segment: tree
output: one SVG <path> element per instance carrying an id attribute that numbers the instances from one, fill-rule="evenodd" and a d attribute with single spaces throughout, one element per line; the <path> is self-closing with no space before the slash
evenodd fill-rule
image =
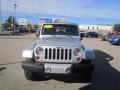
<path id="1" fill-rule="evenodd" d="M 4 24 L 3 22 L 3 28 L 7 29 L 8 28 L 15 28 L 13 27 L 18 28 L 18 24 L 13 16 L 9 16 L 5 22 Z M 14 25 L 15 23 L 15 27 Z"/>
<path id="2" fill-rule="evenodd" d="M 3 27 L 3 28 L 7 29 L 5 28 L 10 28 L 11 26 L 11 24 L 6 22 L 2 25 Z"/>
<path id="3" fill-rule="evenodd" d="M 37 29 L 38 29 L 39 25 L 38 24 L 34 24 L 34 28 Z"/>
<path id="4" fill-rule="evenodd" d="M 13 24 L 13 17 L 11 16 L 10 15 L 6 21 L 7 22 L 11 24 Z"/>
<path id="5" fill-rule="evenodd" d="M 30 30 L 32 28 L 32 24 L 30 23 L 27 24 L 27 29 Z"/>
<path id="6" fill-rule="evenodd" d="M 12 28 L 13 26 L 13 20 L 14 20 L 12 16 L 9 16 L 7 20 L 6 20 L 4 24 L 3 22 L 3 27 L 6 28 Z"/>
<path id="7" fill-rule="evenodd" d="M 115 31 L 120 33 L 120 22 L 119 24 L 115 24 L 114 27 L 114 29 Z"/>

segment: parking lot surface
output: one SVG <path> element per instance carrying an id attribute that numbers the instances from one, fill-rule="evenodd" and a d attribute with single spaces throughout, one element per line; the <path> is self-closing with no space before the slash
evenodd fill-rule
<path id="1" fill-rule="evenodd" d="M 87 83 L 80 82 L 76 82 L 76 80 L 69 81 L 69 77 L 63 78 L 58 77 L 54 77 L 43 79 L 41 82 L 40 80 L 36 81 L 30 81 L 25 79 L 23 70 L 21 67 L 21 61 L 25 60 L 22 57 L 22 51 L 26 46 L 35 42 L 36 38 L 34 34 L 31 35 L 12 36 L 0 36 L 0 90 L 120 90 L 120 46 L 111 45 L 106 41 L 101 41 L 100 39 L 94 38 L 83 38 L 83 40 L 82 41 L 85 46 L 89 48 L 93 48 L 95 52 L 96 56 L 96 60 L 93 60 L 92 63 L 95 64 L 95 69 L 93 73 L 91 81 Z"/>

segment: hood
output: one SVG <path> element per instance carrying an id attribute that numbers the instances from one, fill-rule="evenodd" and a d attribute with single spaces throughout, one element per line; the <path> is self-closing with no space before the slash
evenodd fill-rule
<path id="1" fill-rule="evenodd" d="M 74 38 L 67 38 L 63 37 L 65 38 L 57 37 L 48 37 L 50 38 L 46 37 L 41 39 L 38 39 L 36 42 L 37 45 L 46 46 L 73 46 L 77 47 L 81 46 L 81 44 L 80 39 Z"/>

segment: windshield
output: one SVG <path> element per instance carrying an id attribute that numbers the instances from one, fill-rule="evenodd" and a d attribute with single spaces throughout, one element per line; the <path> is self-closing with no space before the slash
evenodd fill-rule
<path id="1" fill-rule="evenodd" d="M 78 29 L 77 25 L 73 25 L 61 24 L 51 24 L 53 25 L 48 24 L 44 24 L 43 26 L 42 33 L 40 34 L 45 35 L 67 35 L 78 36 L 79 35 L 78 30 Z"/>

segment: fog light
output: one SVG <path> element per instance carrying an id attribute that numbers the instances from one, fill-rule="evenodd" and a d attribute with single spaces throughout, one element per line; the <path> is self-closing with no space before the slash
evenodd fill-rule
<path id="1" fill-rule="evenodd" d="M 51 68 L 50 67 L 46 67 L 45 70 L 45 72 L 51 72 Z"/>
<path id="2" fill-rule="evenodd" d="M 65 70 L 65 72 L 68 72 L 66 73 L 70 72 L 70 67 L 67 67 Z"/>
<path id="3" fill-rule="evenodd" d="M 79 62 L 81 61 L 81 58 L 79 57 L 78 56 L 76 61 Z"/>

